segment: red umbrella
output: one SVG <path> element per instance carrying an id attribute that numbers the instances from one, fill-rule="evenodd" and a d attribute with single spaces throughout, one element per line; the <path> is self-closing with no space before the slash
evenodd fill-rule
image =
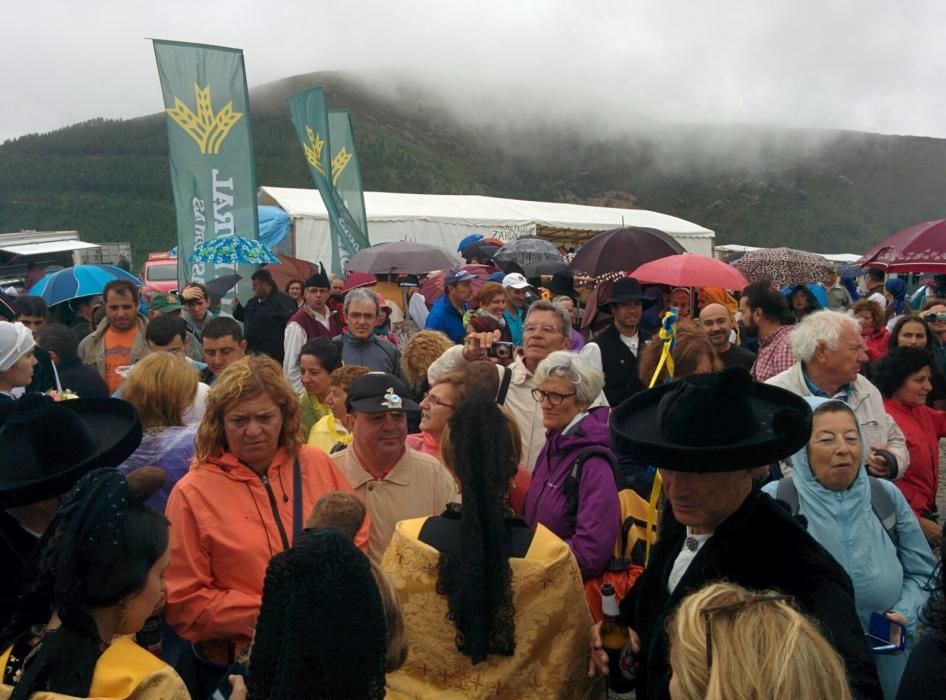
<path id="1" fill-rule="evenodd" d="M 420 291 L 429 306 L 443 294 L 443 277 L 446 271 L 443 270 L 433 275 L 429 276 L 420 287 Z M 496 272 L 497 268 L 491 265 L 475 264 L 465 264 L 458 267 L 469 272 L 477 278 L 472 281 L 473 293 L 473 300 L 486 277 Z"/>
<path id="2" fill-rule="evenodd" d="M 914 272 L 923 272 L 946 273 L 946 219 L 925 222 L 900 231 L 870 249 L 856 262 L 857 266 L 878 268 L 889 273 Z"/>
<path id="3" fill-rule="evenodd" d="M 265 269 L 269 270 L 272 275 L 277 287 L 281 290 L 284 290 L 289 281 L 293 279 L 306 280 L 318 271 L 318 267 L 309 261 L 281 254 L 277 254 L 277 258 L 281 261 L 277 264 L 266 265 Z"/>
<path id="4" fill-rule="evenodd" d="M 342 293 L 346 293 L 354 288 L 369 287 L 377 283 L 377 279 L 375 275 L 369 273 L 357 272 L 350 272 L 347 277 L 343 286 Z"/>
<path id="5" fill-rule="evenodd" d="M 662 258 L 643 264 L 630 274 L 641 283 L 663 284 L 675 287 L 717 287 L 729 290 L 737 289 L 742 291 L 748 284 L 743 274 L 730 265 L 714 258 L 697 254 L 685 253 Z"/>

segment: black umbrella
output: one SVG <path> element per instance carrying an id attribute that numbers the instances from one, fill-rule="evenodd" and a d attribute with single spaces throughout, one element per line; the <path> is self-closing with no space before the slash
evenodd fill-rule
<path id="1" fill-rule="evenodd" d="M 578 250 L 568 267 L 573 270 L 596 276 L 610 272 L 634 270 L 644 263 L 667 256 L 686 252 L 685 248 L 676 240 L 664 232 L 656 229 L 639 227 L 624 227 L 598 233 Z"/>
<path id="2" fill-rule="evenodd" d="M 544 275 L 551 276 L 558 272 L 562 272 L 568 269 L 563 259 L 557 260 L 547 260 L 524 265 L 524 273 L 527 278 L 532 278 Z"/>
<path id="3" fill-rule="evenodd" d="M 230 274 L 219 277 L 204 284 L 210 296 L 213 303 L 216 303 L 224 297 L 242 278 L 239 274 Z"/>

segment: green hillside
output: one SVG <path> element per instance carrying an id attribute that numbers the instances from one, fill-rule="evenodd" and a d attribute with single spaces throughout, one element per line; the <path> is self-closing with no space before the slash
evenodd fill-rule
<path id="1" fill-rule="evenodd" d="M 458 123 L 430 95 L 402 91 L 397 98 L 383 98 L 335 73 L 294 77 L 255 89 L 251 95 L 258 183 L 272 186 L 313 187 L 285 105 L 285 97 L 310 85 L 327 84 L 331 106 L 351 108 L 366 190 L 407 192 L 485 194 L 515 198 L 649 208 L 685 218 L 717 231 L 717 243 L 788 245 L 824 252 L 859 252 L 898 229 L 920 221 L 946 216 L 946 140 L 843 132 L 831 133 L 750 127 L 676 126 L 654 136 L 589 138 L 566 127 L 533 127 L 490 134 Z M 167 157 L 166 125 L 160 114 L 129 120 L 93 120 L 46 134 L 26 136 L 0 144 L 0 232 L 27 229 L 76 229 L 90 241 L 130 241 L 137 256 L 174 245 L 175 225 Z"/>

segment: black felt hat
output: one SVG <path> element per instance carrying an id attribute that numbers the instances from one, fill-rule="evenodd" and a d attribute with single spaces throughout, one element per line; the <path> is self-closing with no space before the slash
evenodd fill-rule
<path id="1" fill-rule="evenodd" d="M 569 270 L 564 272 L 558 272 L 554 274 L 549 282 L 545 287 L 555 296 L 561 295 L 570 297 L 573 301 L 577 299 L 578 294 L 574 286 L 574 274 Z"/>
<path id="2" fill-rule="evenodd" d="M 724 472 L 763 466 L 792 455 L 807 443 L 811 429 L 812 411 L 804 399 L 784 389 L 752 381 L 747 371 L 740 367 L 731 367 L 718 374 L 696 375 L 634 395 L 611 412 L 610 423 L 612 444 L 617 451 L 635 462 L 678 471 L 701 473 Z"/>
<path id="3" fill-rule="evenodd" d="M 309 288 L 311 287 L 329 289 L 331 288 L 331 284 L 323 264 L 320 261 L 319 266 L 320 268 L 318 272 L 310 276 L 304 283 L 304 288 Z"/>
<path id="4" fill-rule="evenodd" d="M 136 410 L 130 403 L 117 399 L 75 399 L 56 402 L 42 394 L 28 394 L 21 399 L 2 406 L 0 434 L 0 509 L 29 504 L 61 495 L 70 489 L 88 471 L 101 467 L 114 467 L 122 463 L 140 445 L 142 430 Z"/>
<path id="5" fill-rule="evenodd" d="M 644 308 L 648 308 L 656 302 L 656 300 L 645 295 L 639 281 L 632 277 L 623 277 L 614 281 L 611 288 L 610 297 L 605 301 L 599 303 L 599 310 L 606 312 L 610 312 L 610 305 L 635 300 L 641 301 Z"/>

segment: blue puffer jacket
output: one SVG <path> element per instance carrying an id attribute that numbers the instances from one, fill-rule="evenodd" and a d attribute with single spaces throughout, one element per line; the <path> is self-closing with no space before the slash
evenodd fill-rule
<path id="1" fill-rule="evenodd" d="M 880 482 L 896 507 L 898 546 L 894 545 L 872 508 L 868 475 L 865 469 L 860 470 L 852 485 L 844 492 L 828 490 L 815 479 L 808 460 L 807 448 L 803 448 L 792 458 L 793 478 L 799 497 L 799 514 L 806 517 L 808 533 L 829 551 L 850 577 L 854 586 L 857 612 L 865 631 L 868 627 L 871 613 L 893 611 L 903 614 L 908 623 L 908 645 L 905 653 L 898 655 L 874 655 L 885 698 L 893 700 L 915 636 L 917 616 L 929 596 L 924 587 L 935 566 L 933 555 L 915 517 L 901 492 L 889 481 Z M 814 409 L 828 400 L 820 397 L 804 397 Z M 763 491 L 775 498 L 778 484 L 774 482 L 763 487 Z M 863 454 L 867 455 L 867 447 L 861 434 Z"/>
<path id="2" fill-rule="evenodd" d="M 445 292 L 433 305 L 424 327 L 429 330 L 436 330 L 444 333 L 455 343 L 459 344 L 463 342 L 466 335 L 462 320 L 462 315 L 450 302 Z"/>

